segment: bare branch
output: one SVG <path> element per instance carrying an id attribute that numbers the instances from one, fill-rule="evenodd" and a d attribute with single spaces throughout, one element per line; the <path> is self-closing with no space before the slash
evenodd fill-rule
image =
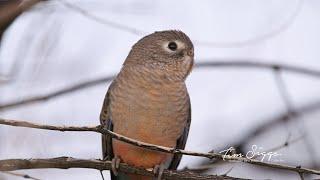
<path id="1" fill-rule="evenodd" d="M 300 107 L 295 109 L 294 111 L 287 111 L 279 114 L 267 120 L 264 120 L 263 123 L 257 126 L 252 129 L 244 136 L 237 142 L 233 144 L 226 145 L 226 147 L 233 147 L 236 149 L 237 153 L 245 153 L 244 150 L 245 145 L 252 139 L 277 126 L 286 123 L 291 122 L 300 117 L 306 114 L 314 112 L 318 110 L 320 110 L 320 100 L 312 102 L 311 102 Z M 220 162 L 218 161 L 213 161 L 215 162 L 208 161 L 204 161 L 199 164 L 201 164 L 201 168 L 194 169 L 198 172 L 204 172 L 210 168 L 206 168 L 206 167 L 210 167 L 215 163 Z"/>
<path id="2" fill-rule="evenodd" d="M 84 16 L 101 24 L 121 30 L 137 35 L 145 35 L 148 33 L 139 29 L 122 24 L 96 16 L 81 8 L 75 5 L 70 3 L 63 0 L 56 0 L 61 3 L 68 8 L 83 15 Z"/>
<path id="3" fill-rule="evenodd" d="M 55 91 L 44 95 L 40 95 L 29 98 L 24 99 L 12 102 L 6 104 L 0 105 L 0 111 L 3 110 L 7 109 L 24 105 L 32 104 L 38 102 L 46 101 L 60 96 L 75 92 L 79 90 L 80 90 L 92 87 L 98 85 L 107 83 L 107 82 L 112 80 L 115 77 L 113 76 L 105 76 L 107 77 L 98 78 L 96 79 L 83 82 L 58 90 Z"/>
<path id="4" fill-rule="evenodd" d="M 178 154 L 188 155 L 192 156 L 205 157 L 211 159 L 218 159 L 228 161 L 235 161 L 240 162 L 266 167 L 283 170 L 291 171 L 299 173 L 316 174 L 320 175 L 320 171 L 306 168 L 292 166 L 273 163 L 260 161 L 253 159 L 246 158 L 240 157 L 235 157 L 212 152 L 208 153 L 195 152 L 184 150 L 166 147 L 156 145 L 142 142 L 123 136 L 103 128 L 102 126 L 86 127 L 63 126 L 59 126 L 43 125 L 31 123 L 24 121 L 19 121 L 3 119 L 0 119 L 0 124 L 13 126 L 24 127 L 49 130 L 64 131 L 86 131 L 97 132 L 102 134 L 106 134 L 110 136 L 115 139 L 137 146 L 148 149 L 167 153 Z"/>
<path id="5" fill-rule="evenodd" d="M 286 64 L 272 63 L 268 63 L 269 60 L 262 60 L 267 62 L 258 62 L 261 60 L 255 59 L 243 59 L 239 58 L 235 59 L 219 59 L 215 58 L 215 61 L 210 61 L 210 59 L 204 60 L 200 60 L 206 62 L 201 62 L 196 64 L 195 68 L 219 68 L 217 67 L 224 68 L 246 68 L 263 69 L 272 70 L 277 69 L 283 71 L 301 74 L 315 77 L 316 78 L 320 78 L 320 70 L 302 67 Z"/>
<path id="6" fill-rule="evenodd" d="M 236 143 L 226 146 L 228 147 L 232 146 L 240 153 L 244 153 L 244 145 L 249 141 L 254 138 L 278 125 L 292 121 L 304 115 L 305 114 L 314 112 L 320 109 L 320 100 L 308 103 L 298 108 L 293 109 L 293 106 L 288 94 L 287 90 L 282 81 L 282 79 L 276 79 L 278 87 L 282 97 L 284 100 L 287 107 L 287 111 L 279 114 L 268 120 L 264 120 L 263 123 L 257 126 L 244 136 Z M 297 67 L 288 66 L 286 65 L 278 67 L 277 65 L 255 63 L 245 62 L 240 63 L 231 63 L 237 67 L 241 66 L 245 67 L 250 66 L 258 68 L 269 68 L 275 70 L 279 72 L 280 70 L 285 71 L 285 70 L 293 72 L 311 75 L 314 75 L 314 77 L 319 77 L 319 72 L 313 70 L 309 71 L 309 69 L 301 69 Z M 217 66 L 215 65 L 228 66 L 232 64 L 226 64 L 223 62 L 216 64 L 214 62 L 209 66 Z M 202 164 L 205 166 L 212 163 L 208 162 L 204 162 L 200 164 Z M 206 66 L 209 64 L 204 64 L 202 65 Z"/>
<path id="7" fill-rule="evenodd" d="M 241 47 L 247 45 L 253 44 L 259 42 L 269 39 L 279 34 L 287 29 L 292 25 L 296 18 L 299 14 L 302 8 L 304 0 L 298 0 L 297 4 L 291 15 L 278 27 L 275 29 L 271 31 L 255 37 L 244 40 L 233 42 L 206 42 L 195 40 L 194 42 L 197 44 L 204 46 L 218 48 L 230 48 Z M 67 2 L 63 0 L 59 0 L 57 1 L 63 4 L 71 10 L 80 14 L 98 23 L 124 31 L 131 33 L 135 35 L 144 35 L 148 33 L 140 29 L 138 29 L 134 27 L 132 27 L 100 17 L 94 15 L 82 8 L 73 4 Z"/>
<path id="8" fill-rule="evenodd" d="M 7 174 L 13 176 L 21 177 L 22 178 L 36 180 L 40 180 L 40 179 L 30 176 L 27 174 L 22 174 L 14 172 L 8 171 L 0 171 L 0 173 Z M 1 162 L 0 165 L 1 167 Z"/>
<path id="9" fill-rule="evenodd" d="M 275 82 L 282 99 L 285 104 L 286 108 L 288 112 L 288 113 L 293 114 L 295 112 L 293 103 L 290 97 L 289 92 L 287 88 L 283 78 L 280 70 L 276 69 L 274 72 L 275 76 Z"/>
<path id="10" fill-rule="evenodd" d="M 183 168 L 185 169 L 194 172 L 202 173 L 207 171 L 213 168 L 217 167 L 217 165 L 224 163 L 225 163 L 225 161 L 217 160 L 219 161 L 215 162 L 209 163 L 211 162 L 205 163 L 201 163 L 203 164 L 193 168 L 187 167 Z M 293 144 L 301 140 L 301 139 L 305 137 L 303 135 L 292 140 L 288 139 L 283 143 L 282 144 L 269 149 L 264 152 L 274 152 L 280 150 Z M 263 156 L 257 154 L 252 157 L 254 159 L 258 159 L 256 158 Z"/>
<path id="11" fill-rule="evenodd" d="M 285 143 L 282 144 L 275 147 L 269 149 L 264 152 L 274 152 L 280 150 L 293 144 L 299 141 L 305 137 L 306 136 L 301 136 L 299 137 L 298 137 L 292 140 L 286 140 Z M 258 154 L 256 155 L 254 155 L 253 158 L 255 159 L 262 156 L 260 153 L 260 155 Z"/>
<path id="12" fill-rule="evenodd" d="M 299 173 L 300 179 L 303 180 L 304 180 L 304 176 L 303 173 Z"/>
<path id="13" fill-rule="evenodd" d="M 316 154 L 316 152 L 312 144 L 309 140 L 307 135 L 308 133 L 306 130 L 306 128 L 303 121 L 297 121 L 298 119 L 290 116 L 296 113 L 296 111 L 291 97 L 288 89 L 283 78 L 280 70 L 275 70 L 275 76 L 276 84 L 283 100 L 286 106 L 288 114 L 288 118 L 293 120 L 297 120 L 295 121 L 300 124 L 301 128 L 302 129 L 299 128 L 301 134 L 306 134 L 304 141 L 303 141 L 308 152 L 309 158 L 312 163 L 312 167 L 318 167 L 318 163 L 317 161 L 313 156 L 313 154 Z"/>
<path id="14" fill-rule="evenodd" d="M 251 45 L 257 43 L 270 39 L 278 35 L 282 32 L 288 29 L 294 22 L 296 18 L 300 13 L 303 6 L 304 0 L 298 0 L 297 4 L 291 15 L 279 26 L 275 29 L 269 32 L 267 32 L 245 40 L 234 41 L 228 42 L 210 42 L 194 41 L 198 44 L 203 46 L 219 48 L 233 48 L 242 47 L 247 45 Z"/>
<path id="15" fill-rule="evenodd" d="M 41 1 L 42 0 L 6 0 L 0 2 L 0 40 L 2 35 L 2 34 L 13 21 L 22 13 L 37 3 Z"/>
<path id="16" fill-rule="evenodd" d="M 219 59 L 218 61 L 210 62 L 200 62 L 195 65 L 195 68 L 201 68 L 199 69 L 206 68 L 253 68 L 270 70 L 277 69 L 294 73 L 298 73 L 311 76 L 313 77 L 320 78 L 320 70 L 289 65 L 283 64 L 269 63 L 255 62 L 255 59 L 249 60 L 232 60 L 232 61 L 225 59 Z M 107 82 L 112 80 L 115 76 L 107 76 L 105 77 L 99 78 L 79 83 L 50 93 L 42 95 L 37 95 L 33 97 L 28 98 L 3 104 L 0 104 L 0 111 L 25 105 L 33 104 L 33 103 L 45 101 L 51 99 L 67 94 L 80 90 L 94 86 L 107 83 Z"/>
<path id="17" fill-rule="evenodd" d="M 111 170 L 111 161 L 94 160 L 78 159 L 70 157 L 57 157 L 59 158 L 41 159 L 12 159 L 0 160 L 0 171 L 9 171 L 25 169 L 33 169 L 54 168 L 66 169 L 73 168 L 87 168 L 101 170 Z M 227 176 L 209 175 L 203 175 L 191 172 L 186 171 L 182 171 L 178 172 L 179 171 L 164 170 L 163 177 L 167 179 L 196 179 L 194 180 L 200 179 L 204 180 L 208 179 L 215 179 L 219 180 L 224 179 L 241 179 L 239 178 L 235 178 Z M 131 173 L 153 177 L 154 177 L 154 173 L 150 170 L 135 167 L 120 163 L 119 171 L 127 173 Z"/>

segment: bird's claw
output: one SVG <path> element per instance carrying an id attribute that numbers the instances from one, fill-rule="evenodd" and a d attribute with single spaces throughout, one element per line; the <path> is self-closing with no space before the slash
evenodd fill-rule
<path id="1" fill-rule="evenodd" d="M 157 180 L 161 180 L 162 179 L 162 175 L 165 169 L 165 166 L 162 164 L 158 165 L 156 165 L 153 169 L 153 173 L 154 173 L 156 177 L 157 175 Z"/>
<path id="2" fill-rule="evenodd" d="M 119 175 L 118 174 L 117 168 L 118 170 L 120 163 L 120 161 L 121 161 L 119 157 L 117 156 L 115 156 L 112 160 L 111 165 L 112 171 L 115 176 Z"/>

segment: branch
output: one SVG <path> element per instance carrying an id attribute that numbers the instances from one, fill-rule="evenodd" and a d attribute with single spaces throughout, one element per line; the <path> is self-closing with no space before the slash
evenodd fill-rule
<path id="1" fill-rule="evenodd" d="M 276 116 L 268 120 L 264 120 L 263 123 L 257 126 L 244 136 L 237 142 L 232 144 L 227 145 L 223 150 L 227 147 L 233 147 L 236 149 L 237 153 L 243 153 L 245 152 L 244 147 L 249 141 L 269 130 L 279 125 L 293 121 L 297 118 L 298 118 L 308 113 L 311 113 L 316 111 L 320 109 L 320 101 L 318 100 L 319 101 L 312 102 L 302 106 L 300 108 L 296 108 L 294 112 L 290 111 L 287 111 Z M 212 166 L 211 164 L 217 163 L 215 162 L 208 161 L 204 161 L 199 164 L 203 164 L 200 166 L 207 167 Z M 204 168 L 202 168 L 204 173 L 207 170 Z"/>
<path id="2" fill-rule="evenodd" d="M 1 171 L 0 169 L 0 173 L 7 174 L 8 175 L 15 176 L 27 179 L 37 180 L 41 180 L 40 179 L 30 176 L 27 174 L 23 174 L 7 171 Z M 0 165 L 1 167 L 1 162 Z"/>
<path id="3" fill-rule="evenodd" d="M 305 0 L 298 0 L 297 4 L 291 15 L 279 26 L 275 29 L 265 33 L 243 40 L 227 42 L 207 42 L 195 41 L 200 45 L 209 47 L 222 48 L 236 48 L 254 44 L 260 42 L 270 39 L 278 35 L 282 32 L 288 29 L 294 22 L 301 11 L 304 1 Z"/>
<path id="4" fill-rule="evenodd" d="M 191 167 L 185 167 L 186 170 L 199 173 L 203 173 L 208 171 L 209 170 L 213 168 L 215 168 L 220 164 L 225 163 L 225 161 L 217 160 L 219 161 L 207 162 L 203 162 L 200 166 L 189 168 Z M 299 141 L 305 137 L 306 136 L 301 136 L 292 140 L 290 140 L 290 136 L 289 135 L 285 142 L 280 145 L 276 146 L 265 151 L 263 152 L 274 152 L 283 149 L 283 148 L 288 147 L 293 144 Z M 257 154 L 252 157 L 253 159 L 257 159 L 259 157 L 264 156 L 261 154 Z M 238 153 L 239 152 L 235 152 L 233 153 Z M 234 152 L 230 152 L 232 153 Z"/>
<path id="5" fill-rule="evenodd" d="M 268 120 L 264 120 L 263 123 L 257 126 L 246 135 L 241 138 L 238 142 L 225 147 L 234 147 L 238 153 L 244 153 L 244 147 L 247 142 L 265 132 L 269 130 L 278 125 L 285 123 L 290 122 L 304 115 L 305 114 L 314 112 L 320 109 L 320 101 L 315 101 L 294 109 L 287 90 L 281 77 L 276 76 L 276 84 L 287 108 L 286 112 L 280 114 Z M 320 71 L 316 70 L 287 65 L 281 65 L 264 63 L 248 62 L 243 61 L 237 62 L 225 62 L 206 62 L 198 66 L 209 67 L 221 66 L 224 67 L 241 67 L 245 68 L 249 67 L 254 68 L 258 68 L 273 69 L 277 73 L 285 71 L 304 74 L 305 75 L 309 75 L 318 78 L 320 74 Z M 215 162 L 204 161 L 201 163 L 203 167 L 208 167 Z M 313 159 L 315 165 L 314 168 L 318 166 Z M 206 168 L 200 168 L 202 169 L 206 170 Z"/>
<path id="6" fill-rule="evenodd" d="M 120 24 L 120 23 L 105 19 L 98 16 L 96 16 L 83 9 L 80 7 L 63 0 L 56 0 L 65 6 L 66 7 L 74 11 L 75 12 L 79 13 L 84 16 L 103 25 L 105 25 L 109 27 L 111 27 L 131 33 L 135 35 L 144 35 L 148 34 L 148 33 L 139 29 L 125 25 L 126 24 Z"/>
<path id="7" fill-rule="evenodd" d="M 302 74 L 312 76 L 320 79 L 320 70 L 289 65 L 283 64 L 270 63 L 254 62 L 257 61 L 253 59 L 251 60 L 232 60 L 232 61 L 225 59 L 220 59 L 219 61 L 211 62 L 200 62 L 195 65 L 195 69 L 210 68 L 250 68 L 263 69 L 272 70 L 277 69 L 290 72 Z M 34 104 L 32 103 L 40 102 L 59 97 L 60 96 L 78 91 L 84 89 L 106 83 L 112 80 L 115 76 L 107 76 L 95 79 L 83 82 L 64 88 L 42 95 L 38 95 L 20 100 L 7 103 L 3 104 L 0 104 L 0 111 L 25 105 Z"/>
<path id="8" fill-rule="evenodd" d="M 256 137 L 260 135 L 278 125 L 292 121 L 296 118 L 297 118 L 304 115 L 305 114 L 313 112 L 320 109 L 320 101 L 316 101 L 305 105 L 297 109 L 296 109 L 294 113 L 291 112 L 287 112 L 280 114 L 273 118 L 269 120 L 265 120 L 262 124 L 254 128 L 248 134 L 244 136 L 236 143 L 226 146 L 229 147 L 233 147 L 236 149 L 237 153 L 244 153 L 244 146 L 247 142 Z M 202 162 L 201 164 L 207 165 L 212 163 L 208 162 Z"/>
<path id="9" fill-rule="evenodd" d="M 283 101 L 284 102 L 287 109 L 287 111 L 289 115 L 288 119 L 296 120 L 296 123 L 299 123 L 298 127 L 299 126 L 300 126 L 299 130 L 301 134 L 307 134 L 309 133 L 305 130 L 307 129 L 305 126 L 303 121 L 298 121 L 298 119 L 296 118 L 291 118 L 290 116 L 291 114 L 295 114 L 296 112 L 293 101 L 290 95 L 289 91 L 280 71 L 277 70 L 273 73 L 275 73 L 275 81 Z M 316 154 L 316 152 L 312 144 L 308 138 L 307 136 L 306 136 L 303 141 L 308 152 L 307 155 L 308 153 L 309 158 L 312 163 L 312 167 L 317 168 L 318 168 L 318 164 L 317 160 L 313 157 L 313 154 Z"/>
<path id="10" fill-rule="evenodd" d="M 269 32 L 259 35 L 255 37 L 244 40 L 232 42 L 204 42 L 196 40 L 194 41 L 195 43 L 203 46 L 219 48 L 230 48 L 239 47 L 252 44 L 266 40 L 271 38 L 279 34 L 289 28 L 294 22 L 296 18 L 299 14 L 302 8 L 304 0 L 298 0 L 297 4 L 291 15 L 278 27 L 275 29 Z M 146 32 L 141 29 L 136 29 L 138 28 L 128 26 L 124 24 L 120 24 L 120 23 L 103 18 L 90 13 L 90 12 L 80 7 L 75 5 L 76 4 L 69 3 L 63 0 L 57 0 L 71 10 L 84 16 L 96 22 L 109 27 L 115 28 L 122 31 L 128 32 L 135 35 L 144 35 L 148 33 Z"/>
<path id="11" fill-rule="evenodd" d="M 7 0 L 3 1 L 3 0 L 0 3 L 0 40 L 1 38 L 1 37 L 4 32 L 17 17 L 22 13 L 30 8 L 37 3 L 41 1 L 42 0 Z"/>
<path id="12" fill-rule="evenodd" d="M 43 159 L 12 159 L 0 160 L 0 171 L 9 171 L 25 169 L 33 169 L 56 168 L 65 169 L 74 168 L 87 168 L 101 170 L 111 170 L 112 161 L 93 160 L 79 159 L 68 157 L 57 157 L 59 158 Z M 209 175 L 203 175 L 196 173 L 185 171 L 180 171 L 164 170 L 163 177 L 167 179 L 193 179 L 197 180 L 198 179 L 205 180 L 214 179 L 218 180 L 225 179 L 240 179 L 227 176 Z M 152 170 L 148 170 L 127 165 L 128 164 L 120 163 L 119 171 L 127 173 L 131 173 L 153 177 L 155 176 Z"/>
<path id="13" fill-rule="evenodd" d="M 317 102 L 313 102 L 300 107 L 301 108 L 297 108 L 294 113 L 290 112 L 287 112 L 280 114 L 277 116 L 269 120 L 263 121 L 266 122 L 258 126 L 252 130 L 236 144 L 232 145 L 237 149 L 241 149 L 242 146 L 251 139 L 258 136 L 264 132 L 276 126 L 284 123 L 289 122 L 294 120 L 294 118 L 297 118 L 305 114 L 313 112 L 320 109 L 320 101 L 315 101 Z"/>
<path id="14" fill-rule="evenodd" d="M 270 63 L 266 62 L 258 62 L 258 59 L 249 59 L 251 60 L 245 59 L 238 59 L 240 58 L 234 59 L 216 59 L 216 57 L 214 62 L 210 61 L 209 59 L 204 62 L 197 63 L 195 67 L 198 68 L 215 68 L 219 67 L 224 68 L 250 68 L 261 69 L 280 70 L 295 73 L 311 76 L 313 76 L 317 78 L 320 78 L 320 70 L 310 68 L 306 68 L 287 64 Z M 266 61 L 270 61 L 268 60 L 263 60 Z"/>
<path id="15" fill-rule="evenodd" d="M 51 99 L 64 95 L 88 88 L 92 87 L 97 85 L 104 84 L 110 81 L 115 77 L 113 76 L 105 76 L 107 77 L 98 78 L 96 79 L 83 82 L 64 88 L 55 91 L 44 95 L 38 95 L 33 97 L 20 100 L 1 105 L 0 106 L 0 111 L 24 105 L 32 104 L 38 102 L 46 101 L 50 99 Z"/>
<path id="16" fill-rule="evenodd" d="M 212 152 L 208 153 L 195 152 L 184 150 L 166 147 L 151 144 L 138 141 L 118 134 L 103 128 L 102 126 L 87 127 L 61 126 L 42 125 L 38 124 L 31 123 L 24 121 L 18 121 L 12 120 L 0 119 L 0 124 L 14 126 L 33 128 L 40 129 L 50 130 L 63 131 L 86 131 L 97 132 L 103 134 L 109 135 L 113 138 L 133 145 L 151 150 L 174 154 L 180 154 L 193 156 L 204 157 L 211 159 L 218 159 L 228 161 L 234 161 L 246 163 L 260 166 L 278 169 L 296 172 L 298 173 L 315 174 L 320 175 L 320 171 L 306 168 L 302 168 L 301 166 L 296 166 L 298 167 L 293 166 L 278 164 L 274 163 L 264 162 L 258 160 L 240 157 L 235 157 Z"/>

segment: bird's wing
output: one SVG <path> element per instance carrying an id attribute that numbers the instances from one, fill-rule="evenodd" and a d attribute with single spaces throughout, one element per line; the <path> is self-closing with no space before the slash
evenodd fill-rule
<path id="1" fill-rule="evenodd" d="M 176 148 L 179 149 L 184 149 L 185 147 L 189 132 L 189 130 L 191 122 L 191 107 L 189 95 L 188 96 L 188 102 L 189 110 L 187 118 L 187 123 L 184 129 L 183 133 L 179 139 L 178 138 Z M 176 170 L 181 160 L 182 156 L 181 154 L 175 154 L 173 158 L 169 167 L 170 170 Z"/>
<path id="2" fill-rule="evenodd" d="M 114 85 L 114 81 L 115 82 L 114 80 L 109 87 L 109 88 L 105 97 L 101 111 L 100 116 L 100 124 L 105 128 L 111 131 L 113 131 L 113 125 L 110 114 L 110 93 Z M 112 145 L 112 140 L 111 136 L 106 135 L 102 135 L 102 155 L 104 160 L 112 160 L 113 156 L 114 157 Z M 116 176 L 111 172 L 110 174 L 111 176 L 111 180 L 116 180 Z"/>
<path id="3" fill-rule="evenodd" d="M 110 85 L 104 100 L 102 109 L 100 115 L 100 124 L 105 128 L 111 131 L 113 130 L 113 126 L 112 121 L 110 117 L 110 101 L 109 97 L 110 95 L 110 91 L 112 90 L 114 83 L 114 82 Z M 103 159 L 107 160 L 111 160 L 113 158 L 112 139 L 110 136 L 106 135 L 102 135 L 102 151 Z"/>

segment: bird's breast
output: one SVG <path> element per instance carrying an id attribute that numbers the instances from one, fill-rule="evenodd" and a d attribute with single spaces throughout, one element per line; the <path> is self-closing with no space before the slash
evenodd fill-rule
<path id="1" fill-rule="evenodd" d="M 168 84 L 143 84 L 144 80 L 139 81 L 129 82 L 130 78 L 125 78 L 122 80 L 118 80 L 117 85 L 111 93 L 111 101 L 110 108 L 114 131 L 115 132 L 134 139 L 148 143 L 169 147 L 175 147 L 177 139 L 181 136 L 186 125 L 189 109 L 189 97 L 184 83 Z M 125 143 L 114 141 L 114 153 L 120 156 L 126 162 L 130 164 L 143 166 L 144 167 L 153 166 L 168 159 L 172 155 L 142 149 Z M 132 163 L 132 161 L 137 161 L 137 157 L 144 157 L 148 159 L 140 162 Z"/>
<path id="2" fill-rule="evenodd" d="M 181 135 L 186 123 L 186 118 L 188 114 L 189 106 L 188 101 L 189 101 L 187 92 L 184 85 L 175 85 L 170 86 L 162 85 L 163 86 L 147 87 L 130 87 L 132 88 L 119 87 L 119 89 L 115 89 L 112 101 L 111 102 L 111 115 L 114 126 L 114 131 L 133 138 L 147 142 L 159 144 L 159 145 L 174 146 L 177 139 Z"/>

